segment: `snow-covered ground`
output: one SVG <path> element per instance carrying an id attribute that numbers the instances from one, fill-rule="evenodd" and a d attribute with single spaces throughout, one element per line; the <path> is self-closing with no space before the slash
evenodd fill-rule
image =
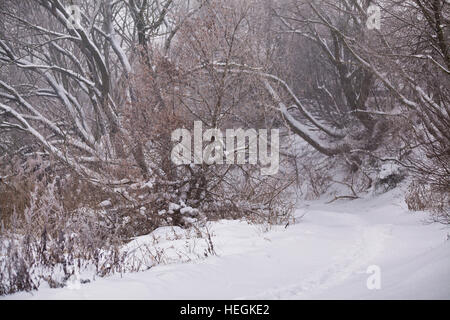
<path id="1" fill-rule="evenodd" d="M 143 272 L 105 278 L 86 284 L 60 289 L 41 288 L 38 292 L 15 294 L 4 299 L 433 299 L 450 299 L 450 229 L 442 225 L 425 223 L 428 217 L 427 213 L 416 213 L 408 212 L 398 189 L 374 198 L 325 204 L 318 202 L 307 202 L 296 211 L 297 222 L 288 226 L 277 226 L 265 233 L 263 227 L 236 221 L 222 221 L 212 224 L 213 242 L 218 255 L 196 260 L 206 245 L 202 242 L 196 246 L 177 230 L 158 245 L 173 249 L 174 260 L 167 256 L 165 262 L 173 262 L 180 255 L 176 248 L 184 245 L 192 255 L 184 260 L 191 262 L 160 265 Z M 369 290 L 367 286 L 368 268 L 374 265 L 380 268 L 381 289 Z M 149 236 L 135 241 L 149 242 Z"/>

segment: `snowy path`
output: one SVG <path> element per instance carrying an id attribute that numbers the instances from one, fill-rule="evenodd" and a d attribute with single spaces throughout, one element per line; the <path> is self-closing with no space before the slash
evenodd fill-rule
<path id="1" fill-rule="evenodd" d="M 287 228 L 277 227 L 266 233 L 261 232 L 258 227 L 235 221 L 222 221 L 213 225 L 214 241 L 218 255 L 198 262 L 157 266 L 146 272 L 109 277 L 81 286 L 79 290 L 43 288 L 34 294 L 21 293 L 6 298 L 57 299 L 310 299 L 405 299 L 429 298 L 450 299 L 450 243 L 447 239 L 449 229 L 437 224 L 427 225 L 422 222 L 427 216 L 423 213 L 413 214 L 407 211 L 392 192 L 372 200 L 359 200 L 331 205 L 313 203 L 296 211 L 297 216 L 305 215 L 298 223 Z M 366 271 L 372 264 L 381 268 L 381 290 L 369 290 L 365 284 L 369 275 Z"/>

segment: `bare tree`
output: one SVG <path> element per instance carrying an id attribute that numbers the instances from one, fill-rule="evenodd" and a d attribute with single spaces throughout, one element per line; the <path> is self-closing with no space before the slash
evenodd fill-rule
<path id="1" fill-rule="evenodd" d="M 128 80 L 144 39 L 153 39 L 158 36 L 162 25 L 165 21 L 172 1 L 80 1 L 82 20 L 73 27 L 71 13 L 68 8 L 69 2 L 36 0 L 23 2 L 7 1 L 1 10 L 3 27 L 0 36 L 0 57 L 2 72 L 0 83 L 0 116 L 2 128 L 20 130 L 32 136 L 45 151 L 67 165 L 79 175 L 97 184 L 105 186 L 121 186 L 129 184 L 134 179 L 142 181 L 143 172 L 140 176 L 118 179 L 113 172 L 126 163 L 131 167 L 142 166 L 139 153 L 130 138 L 130 134 L 123 129 L 121 117 L 125 106 L 133 101 L 133 91 Z"/>

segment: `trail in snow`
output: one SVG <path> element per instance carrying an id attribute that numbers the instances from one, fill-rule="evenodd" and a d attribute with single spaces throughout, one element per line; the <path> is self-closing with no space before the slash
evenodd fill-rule
<path id="1" fill-rule="evenodd" d="M 425 224 L 426 213 L 409 213 L 395 191 L 369 200 L 358 200 L 331 205 L 326 205 L 315 202 L 297 210 L 296 216 L 305 216 L 295 224 L 286 228 L 278 226 L 263 234 L 257 226 L 237 221 L 220 221 L 212 225 L 213 239 L 218 255 L 200 261 L 157 266 L 144 272 L 106 278 L 82 286 L 77 290 L 43 288 L 33 293 L 21 293 L 7 297 L 7 299 L 233 299 L 429 299 L 450 299 L 450 243 L 447 239 L 449 229 L 437 224 Z M 369 275 L 365 272 L 370 265 L 378 265 L 381 270 L 381 290 L 369 290 L 365 284 Z M 166 248 L 178 246 L 184 243 L 181 239 L 169 237 Z"/>
<path id="2" fill-rule="evenodd" d="M 343 282 L 354 274 L 363 274 L 371 262 L 371 259 L 374 259 L 382 252 L 385 238 L 389 236 L 391 229 L 391 225 L 369 226 L 362 226 L 358 225 L 356 228 L 356 238 L 352 242 L 354 243 L 339 250 L 338 254 L 334 257 L 331 265 L 320 269 L 307 276 L 298 283 L 285 287 L 269 290 L 255 296 L 245 297 L 245 299 L 297 299 L 308 298 L 308 295 L 321 293 L 334 286 L 338 285 Z"/>

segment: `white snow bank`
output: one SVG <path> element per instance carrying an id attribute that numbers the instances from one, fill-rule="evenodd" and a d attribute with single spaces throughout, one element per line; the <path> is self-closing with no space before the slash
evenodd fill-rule
<path id="1" fill-rule="evenodd" d="M 450 299 L 450 241 L 446 240 L 450 229 L 438 224 L 424 224 L 428 214 L 408 212 L 398 189 L 369 200 L 358 200 L 327 205 L 316 202 L 307 203 L 295 213 L 299 217 L 306 215 L 295 224 L 288 227 L 277 226 L 265 234 L 262 227 L 236 221 L 221 221 L 211 224 L 212 238 L 218 256 L 211 256 L 205 259 L 190 259 L 191 262 L 156 266 L 144 272 L 114 276 L 83 285 L 77 290 L 44 288 L 34 293 L 21 293 L 6 297 L 6 299 L 309 299 Z M 163 228 L 155 231 L 151 236 L 141 237 L 130 243 L 128 249 L 139 248 L 139 243 L 148 243 L 159 237 L 158 246 L 178 250 L 183 243 L 204 242 L 178 228 Z M 381 289 L 369 290 L 366 284 L 369 275 L 365 272 L 373 264 L 380 268 Z M 193 252 L 201 253 L 207 243 L 199 245 Z"/>

